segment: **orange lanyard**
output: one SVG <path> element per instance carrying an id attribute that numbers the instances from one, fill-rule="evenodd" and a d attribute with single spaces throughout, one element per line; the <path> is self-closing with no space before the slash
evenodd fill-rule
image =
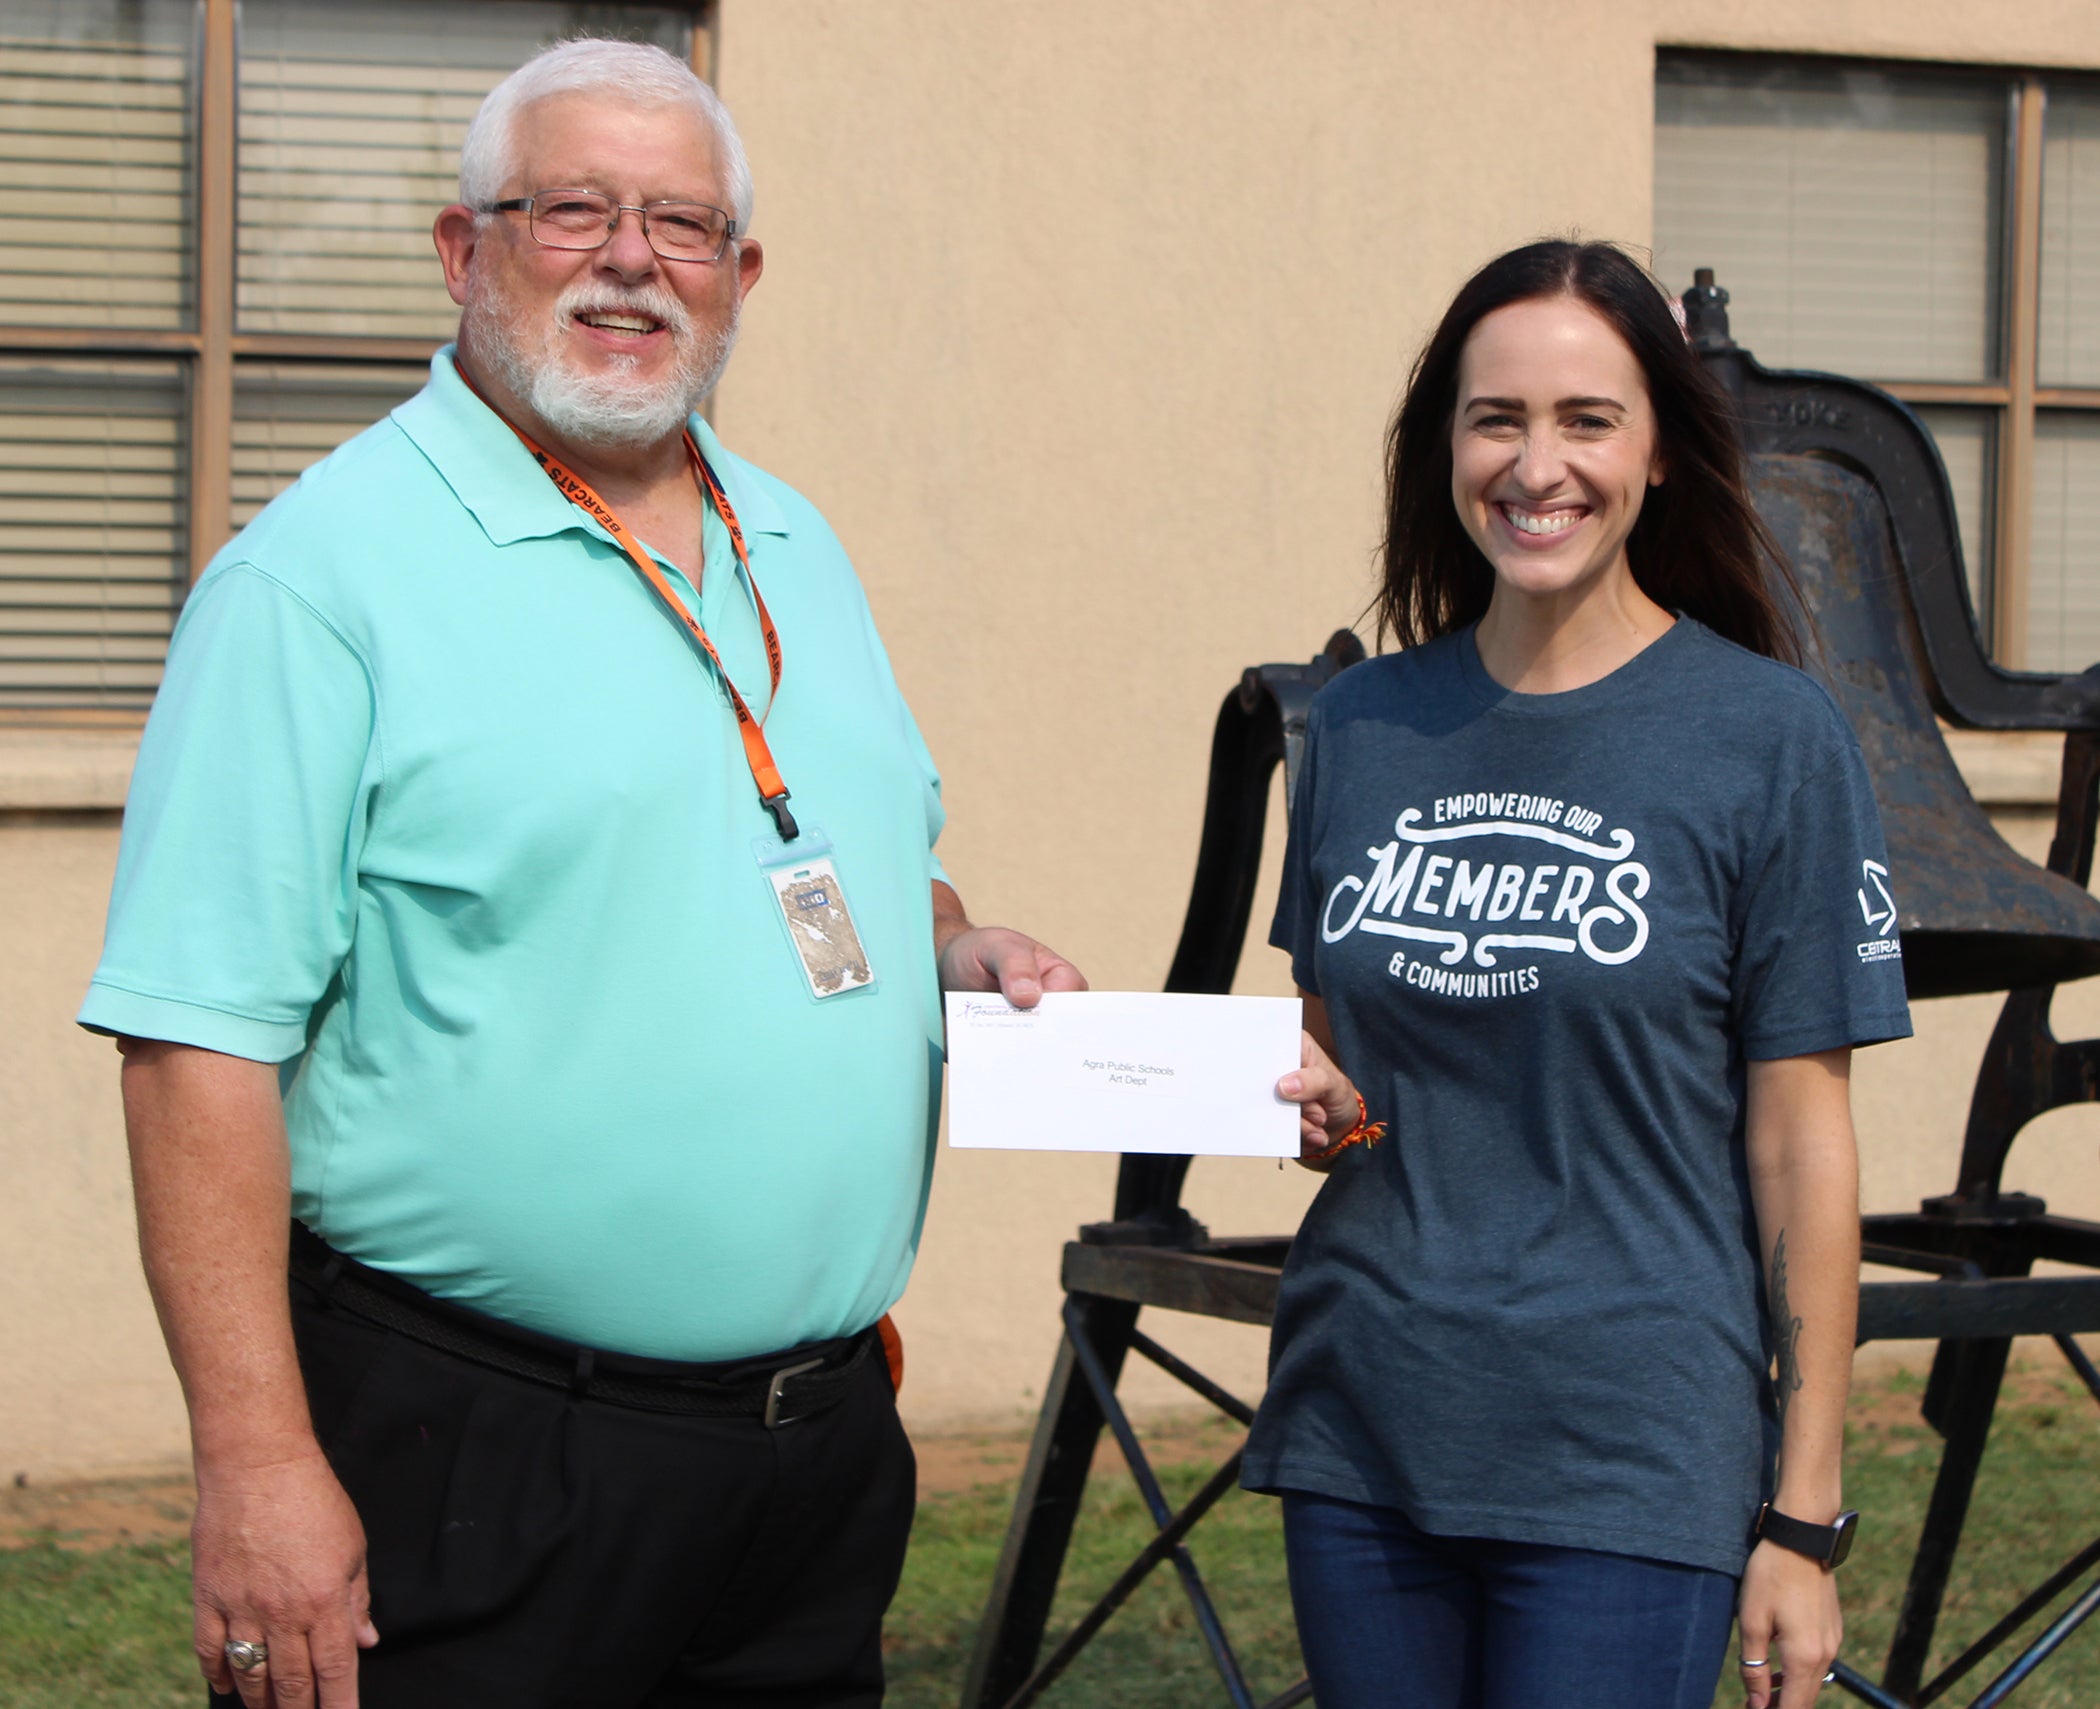
<path id="1" fill-rule="evenodd" d="M 760 720 L 754 716 L 700 622 L 685 605 L 655 561 L 593 488 L 489 404 L 490 410 L 504 420 L 564 496 L 600 523 L 623 549 L 669 611 L 712 662 L 732 702 L 749 766 L 763 805 L 772 814 L 783 842 L 795 841 L 800 830 L 788 806 L 789 793 L 765 739 Z M 749 582 L 762 629 L 769 670 L 771 695 L 777 695 L 782 675 L 782 652 L 778 633 L 752 573 L 744 534 L 726 491 L 687 430 L 684 444 L 697 477 L 725 525 L 736 557 Z M 462 380 L 481 398 L 480 390 L 459 370 Z"/>

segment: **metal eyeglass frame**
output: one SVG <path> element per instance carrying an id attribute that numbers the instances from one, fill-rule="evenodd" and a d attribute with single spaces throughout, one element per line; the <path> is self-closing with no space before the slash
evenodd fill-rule
<path id="1" fill-rule="evenodd" d="M 581 253 L 593 251 L 607 244 L 617 230 L 621 213 L 636 212 L 645 238 L 654 254 L 665 260 L 711 264 L 719 262 L 738 234 L 738 220 L 726 210 L 695 200 L 666 200 L 644 205 L 620 204 L 596 192 L 579 188 L 559 187 L 524 196 L 496 201 L 485 206 L 487 213 L 525 211 L 528 216 L 528 232 L 540 246 Z M 719 246 L 712 255 L 667 252 L 655 243 L 650 221 L 651 210 L 697 207 L 722 215 L 725 229 Z M 607 203 L 609 217 L 603 234 L 593 242 L 552 242 L 538 231 L 535 203 L 559 195 Z"/>

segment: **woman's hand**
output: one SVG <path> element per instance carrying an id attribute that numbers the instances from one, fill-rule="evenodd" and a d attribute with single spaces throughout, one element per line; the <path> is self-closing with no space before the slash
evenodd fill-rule
<path id="1" fill-rule="evenodd" d="M 1835 1574 L 1810 1558 L 1765 1541 L 1755 1546 L 1746 1566 L 1739 1596 L 1739 1677 L 1744 1688 L 1746 1709 L 1810 1709 L 1841 1646 L 1842 1624 Z"/>
<path id="2" fill-rule="evenodd" d="M 1301 1165 L 1323 1172 L 1332 1167 L 1333 1159 L 1315 1161 L 1316 1156 L 1356 1127 L 1359 1119 L 1360 1101 L 1351 1080 L 1338 1068 L 1310 1031 L 1301 1032 L 1301 1064 L 1299 1070 L 1281 1077 L 1277 1085 L 1278 1096 L 1301 1107 Z"/>

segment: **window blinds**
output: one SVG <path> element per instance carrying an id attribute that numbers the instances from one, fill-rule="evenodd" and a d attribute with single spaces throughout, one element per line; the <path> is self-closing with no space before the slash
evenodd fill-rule
<path id="1" fill-rule="evenodd" d="M 1990 559 L 1991 498 L 1996 440 L 1994 410 L 1954 407 L 1920 407 L 1915 410 L 1935 440 L 1952 487 L 1957 515 L 1957 532 L 1973 608 L 1988 626 L 1991 600 L 1985 571 Z"/>
<path id="2" fill-rule="evenodd" d="M 2058 83 L 2048 88 L 2044 119 L 2038 366 L 2041 385 L 2100 386 L 2100 90 Z M 2034 669 L 2081 670 L 2100 658 L 2100 418 L 2046 410 L 2037 416 L 2026 661 Z"/>
<path id="3" fill-rule="evenodd" d="M 1712 267 L 1729 294 L 1733 336 L 1768 367 L 1821 369 L 1881 381 L 1979 382 L 2001 379 L 2004 334 L 2001 266 L 2009 111 L 2006 81 L 1800 61 L 1771 61 L 1672 54 L 1658 60 L 1656 103 L 1655 270 L 1670 290 L 1683 290 L 1696 267 Z M 1996 412 L 1949 406 L 1919 410 L 1947 466 L 1972 601 L 1989 624 Z"/>
<path id="4" fill-rule="evenodd" d="M 310 355 L 234 359 L 233 521 L 244 524 L 303 468 L 417 388 L 424 370 L 348 361 L 342 336 L 445 337 L 457 322 L 427 235 L 433 214 L 453 198 L 458 141 L 484 92 L 546 41 L 585 30 L 651 40 L 682 57 L 690 51 L 690 5 L 541 4 L 541 0 L 240 0 L 236 78 L 236 330 L 315 338 Z M 202 0 L 0 0 L 0 325 L 83 334 L 193 330 Z M 0 358 L 0 707 L 143 709 L 151 700 L 184 587 L 189 545 L 188 384 L 196 352 L 149 360 L 83 353 Z"/>
<path id="5" fill-rule="evenodd" d="M 0 360 L 0 707 L 82 706 L 144 709 L 157 685 L 182 586 L 176 570 L 184 542 L 181 375 L 174 362 Z"/>
<path id="6" fill-rule="evenodd" d="M 232 519 L 236 528 L 243 527 L 311 464 L 381 418 L 397 404 L 414 394 L 427 379 L 427 369 L 417 366 L 360 367 L 267 363 L 245 364 L 235 372 Z"/>
<path id="7" fill-rule="evenodd" d="M 1995 377 L 1999 364 L 1999 242 L 2008 108 L 2004 84 L 1802 63 L 1771 65 L 1674 56 L 1657 62 L 1655 265 L 1673 291 L 1688 287 L 1694 267 L 1711 266 L 1730 293 L 1734 336 L 1768 366 L 1819 368 L 1889 380 L 1979 381 Z"/>
<path id="8" fill-rule="evenodd" d="M 238 319 L 245 332 L 449 337 L 459 314 L 443 287 L 429 235 L 435 214 L 456 198 L 457 154 L 467 125 L 487 90 L 547 41 L 581 29 L 654 41 L 682 57 L 689 51 L 690 16 L 672 8 L 522 3 L 434 4 L 384 0 L 243 0 L 240 73 Z"/>
<path id="9" fill-rule="evenodd" d="M 2038 670 L 2081 671 L 2100 658 L 2100 534 L 2100 415 L 2066 411 L 2041 411 L 2036 418 L 2033 529 L 2027 603 L 2027 667 Z"/>
<path id="10" fill-rule="evenodd" d="M 0 230 L 0 323 L 174 329 L 189 323 L 193 292 L 190 254 L 194 0 L 9 0 L 0 9 Z"/>
<path id="11" fill-rule="evenodd" d="M 2056 85 L 2048 90 L 2043 154 L 2039 356 L 2039 379 L 2043 385 L 2100 386 L 2100 91 Z"/>

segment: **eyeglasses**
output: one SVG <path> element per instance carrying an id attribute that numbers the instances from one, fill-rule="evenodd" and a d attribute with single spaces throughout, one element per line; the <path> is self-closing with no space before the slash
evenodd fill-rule
<path id="1" fill-rule="evenodd" d="M 618 203 L 600 193 L 579 189 L 554 189 L 491 203 L 486 212 L 527 211 L 530 234 L 541 246 L 582 252 L 597 249 L 610 240 L 624 211 L 637 213 L 646 240 L 657 255 L 671 261 L 718 262 L 737 231 L 737 221 L 723 210 L 702 202 L 662 201 L 640 206 Z"/>

